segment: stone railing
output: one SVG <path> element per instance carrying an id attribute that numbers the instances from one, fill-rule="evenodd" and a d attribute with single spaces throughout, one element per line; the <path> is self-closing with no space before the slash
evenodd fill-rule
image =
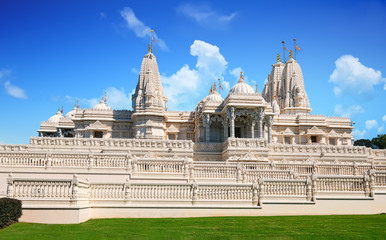
<path id="1" fill-rule="evenodd" d="M 53 146 L 88 147 L 104 147 L 131 148 L 138 148 L 157 149 L 157 150 L 161 149 L 165 150 L 172 149 L 180 149 L 193 151 L 193 147 L 194 143 L 190 140 L 164 140 L 142 139 L 117 139 L 109 138 L 105 139 L 89 138 L 69 138 L 47 137 L 30 137 L 30 144 L 36 146 Z"/>
<path id="2" fill-rule="evenodd" d="M 236 179 L 237 177 L 237 169 L 236 165 L 205 165 L 201 164 L 199 165 L 194 165 L 193 169 L 190 170 L 194 172 L 194 173 L 192 177 L 190 178 L 205 179 L 217 179 L 215 178 L 222 179 Z"/>
<path id="3" fill-rule="evenodd" d="M 184 169 L 187 168 L 187 162 L 182 160 L 170 160 L 166 161 L 160 160 L 131 160 L 133 173 L 134 172 L 145 173 L 184 173 Z"/>
<path id="4" fill-rule="evenodd" d="M 7 197 L 12 198 L 16 198 L 22 200 L 40 200 L 44 199 L 53 200 L 66 200 L 70 201 L 75 202 L 79 200 L 88 200 L 89 196 L 89 188 L 90 186 L 88 182 L 79 180 L 75 174 L 73 179 L 36 179 L 14 178 L 10 175 L 7 180 Z"/>
<path id="5" fill-rule="evenodd" d="M 264 188 L 264 196 L 302 196 L 306 197 L 307 195 L 307 183 L 310 187 L 311 186 L 311 182 L 309 182 L 308 184 L 306 180 L 264 180 L 263 184 Z M 311 200 L 311 193 L 309 193 L 309 197 Z"/>
<path id="6" fill-rule="evenodd" d="M 29 146 L 30 145 L 25 144 L 21 145 L 2 144 L 0 144 L 0 152 L 5 151 L 19 151 L 26 152 L 28 150 Z"/>
<path id="7" fill-rule="evenodd" d="M 379 186 L 386 187 L 386 171 L 376 171 L 375 173 L 374 171 L 374 176 L 375 186 Z"/>
<path id="8" fill-rule="evenodd" d="M 197 152 L 222 152 L 223 148 L 223 143 L 194 143 L 194 151 Z"/>
<path id="9" fill-rule="evenodd" d="M 351 177 L 343 176 L 317 176 L 317 191 L 320 192 L 368 192 L 371 190 L 365 188 L 369 188 L 369 179 L 363 176 L 349 176 Z"/>
<path id="10" fill-rule="evenodd" d="M 365 147 L 359 146 L 348 146 L 340 145 L 342 146 L 326 145 L 304 145 L 282 144 L 269 144 L 268 148 L 269 146 L 270 153 L 291 153 L 320 154 L 332 153 L 337 154 L 349 154 L 362 155 L 366 155 L 366 151 L 372 150 L 370 149 Z"/>
<path id="11" fill-rule="evenodd" d="M 256 181 L 260 179 L 293 179 L 294 177 L 293 173 L 289 170 L 245 170 L 243 173 L 243 182 L 251 182 Z"/>
<path id="12" fill-rule="evenodd" d="M 45 166 L 47 165 L 47 161 L 46 154 L 32 153 L 24 153 L 16 152 L 18 153 L 8 152 L 0 152 L 0 166 Z"/>
<path id="13" fill-rule="evenodd" d="M 44 153 L 33 153 L 29 152 L 25 153 L 15 152 L 0 152 L 0 167 L 8 168 L 16 166 L 19 167 L 25 167 L 44 168 L 54 170 L 63 167 L 71 167 L 79 169 L 83 169 L 104 168 L 104 169 L 113 168 L 135 173 L 180 173 L 193 179 L 196 178 L 220 178 L 240 180 L 243 179 L 241 175 L 243 172 L 251 170 L 274 170 L 293 171 L 294 178 L 307 176 L 312 174 L 325 175 L 356 176 L 361 176 L 370 170 L 381 171 L 386 171 L 386 165 L 363 163 L 322 163 L 314 161 L 301 163 L 281 162 L 219 162 L 193 161 L 189 158 L 157 159 L 138 158 L 129 154 L 118 154 L 100 153 L 96 154 Z M 277 179 L 278 175 L 272 174 L 267 178 Z"/>
<path id="14" fill-rule="evenodd" d="M 315 201 L 318 194 L 330 194 L 329 197 L 339 197 L 343 194 L 359 194 L 363 197 L 374 196 L 374 186 L 386 186 L 386 172 L 369 171 L 370 175 L 358 176 L 324 176 L 313 175 L 305 179 L 264 179 L 260 178 L 249 183 L 199 183 L 195 182 L 189 183 L 172 183 L 162 182 L 154 183 L 132 182 L 128 180 L 122 183 L 90 183 L 86 181 L 79 180 L 76 175 L 71 179 L 42 179 L 14 178 L 10 175 L 7 181 L 7 196 L 25 201 L 34 201 L 38 200 L 49 201 L 65 201 L 69 204 L 87 203 L 92 205 L 98 201 L 121 201 L 126 204 L 153 204 L 160 205 L 168 202 L 173 204 L 177 202 L 188 204 L 212 204 L 218 202 L 218 204 L 232 204 L 241 203 L 250 206 L 261 205 L 262 201 L 279 200 L 284 202 L 288 200 Z"/>
<path id="15" fill-rule="evenodd" d="M 257 197 L 256 186 L 252 184 L 226 184 L 192 183 L 131 183 L 127 181 L 125 184 L 115 183 L 94 183 L 90 185 L 90 200 L 123 200 L 127 202 L 131 202 L 135 201 L 143 204 L 143 201 L 157 201 L 161 200 L 166 201 L 187 201 L 193 204 L 202 201 L 242 201 L 249 202 L 253 205 L 257 205 Z"/>
<path id="16" fill-rule="evenodd" d="M 126 188 L 125 184 L 105 183 L 94 183 L 90 184 L 90 199 L 93 200 L 116 200 L 125 199 L 125 188 Z"/>
<path id="17" fill-rule="evenodd" d="M 244 149 L 247 148 L 255 149 L 258 148 L 265 148 L 267 147 L 267 143 L 266 140 L 258 138 L 228 138 L 223 144 L 223 149 L 240 148 Z"/>

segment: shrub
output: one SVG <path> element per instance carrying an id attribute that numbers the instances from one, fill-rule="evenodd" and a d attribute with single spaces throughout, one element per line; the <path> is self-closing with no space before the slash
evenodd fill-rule
<path id="1" fill-rule="evenodd" d="M 9 198 L 0 198 L 0 229 L 4 228 L 18 221 L 22 214 L 22 203 L 20 200 Z"/>

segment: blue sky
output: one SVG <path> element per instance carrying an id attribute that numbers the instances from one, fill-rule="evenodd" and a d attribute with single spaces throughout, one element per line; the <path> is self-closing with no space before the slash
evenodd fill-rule
<path id="1" fill-rule="evenodd" d="M 313 114 L 322 114 L 328 116 L 350 116 L 355 123 L 354 138 L 371 138 L 380 133 L 385 133 L 386 117 L 386 63 L 386 3 L 381 1 L 174 1 L 105 1 L 39 0 L 33 1 L 1 0 L 0 8 L 0 143 L 29 143 L 29 136 L 36 136 L 41 121 L 45 121 L 56 112 L 58 107 L 64 106 L 65 113 L 71 110 L 78 99 L 82 108 L 92 107 L 107 90 L 108 104 L 116 109 L 131 109 L 131 94 L 136 85 L 142 57 L 147 53 L 147 46 L 151 39 L 149 29 L 155 29 L 158 41 L 154 47 L 165 91 L 169 99 L 169 110 L 193 110 L 199 100 L 208 94 L 211 85 L 219 76 L 227 90 L 236 83 L 240 70 L 244 71 L 247 82 L 252 85 L 257 84 L 260 93 L 278 53 L 282 54 L 281 41 L 285 40 L 288 48 L 293 48 L 293 38 L 297 38 L 300 51 L 297 58 L 302 70 Z M 221 94 L 226 97 L 227 91 Z"/>

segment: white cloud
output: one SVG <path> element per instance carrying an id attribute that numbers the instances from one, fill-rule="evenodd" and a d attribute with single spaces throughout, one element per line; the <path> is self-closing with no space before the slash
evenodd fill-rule
<path id="1" fill-rule="evenodd" d="M 238 13 L 236 12 L 234 12 L 229 15 L 225 15 L 221 16 L 218 18 L 220 21 L 224 21 L 226 22 L 231 21 Z"/>
<path id="2" fill-rule="evenodd" d="M 11 71 L 7 69 L 2 69 L 0 72 L 0 80 L 4 77 L 10 75 L 11 73 Z"/>
<path id="3" fill-rule="evenodd" d="M 190 102 L 192 97 L 197 97 L 199 94 L 198 88 L 200 85 L 200 79 L 198 71 L 194 69 L 190 69 L 188 65 L 184 65 L 180 70 L 168 77 L 166 76 L 162 76 L 162 81 L 164 85 L 165 94 L 168 98 L 168 108 L 173 110 L 177 108 L 179 104 Z"/>
<path id="4" fill-rule="evenodd" d="M 361 131 L 357 129 L 356 129 L 351 133 L 353 133 L 353 137 L 356 139 L 361 139 L 365 136 L 366 132 L 366 130 Z"/>
<path id="5" fill-rule="evenodd" d="M 364 113 L 366 111 L 359 105 L 352 105 L 347 108 L 344 108 L 341 104 L 337 104 L 334 109 L 335 114 L 336 114 L 343 117 L 352 117 L 356 115 Z"/>
<path id="6" fill-rule="evenodd" d="M 337 97 L 341 96 L 345 92 L 356 95 L 361 96 L 367 96 L 373 92 L 375 86 L 382 83 L 386 83 L 386 78 L 382 78 L 382 73 L 373 69 L 363 65 L 359 60 L 351 55 L 344 55 L 335 61 L 336 68 L 330 76 L 329 82 L 336 84 L 334 88 L 334 92 Z"/>
<path id="7" fill-rule="evenodd" d="M 365 125 L 368 130 L 370 130 L 374 128 L 377 128 L 378 126 L 378 122 L 375 120 L 366 120 Z"/>
<path id="8" fill-rule="evenodd" d="M 238 15 L 238 12 L 234 12 L 228 15 L 224 15 L 220 14 L 215 11 L 209 6 L 204 4 L 205 5 L 193 5 L 188 3 L 180 5 L 177 9 L 177 12 L 182 14 L 194 20 L 199 23 L 206 24 L 210 23 L 208 24 L 228 23 Z"/>
<path id="9" fill-rule="evenodd" d="M 140 71 L 134 67 L 132 69 L 131 67 L 131 72 L 136 75 L 139 75 L 140 73 Z"/>
<path id="10" fill-rule="evenodd" d="M 240 72 L 244 72 L 242 68 L 240 67 L 236 67 L 238 68 L 234 68 L 234 69 L 229 71 L 230 74 L 232 75 L 238 80 L 240 76 Z"/>
<path id="11" fill-rule="evenodd" d="M 205 42 L 200 40 L 195 40 L 193 44 L 191 45 L 190 50 L 190 54 L 193 56 L 197 56 L 197 63 L 196 65 L 197 69 L 206 73 L 216 79 L 221 76 L 224 72 L 226 68 L 228 63 L 225 59 L 220 53 L 218 47 Z"/>
<path id="12" fill-rule="evenodd" d="M 27 96 L 24 89 L 21 88 L 13 85 L 9 82 L 11 81 L 8 81 L 4 83 L 4 85 L 5 89 L 8 94 L 13 97 L 23 99 L 27 99 Z"/>
<path id="13" fill-rule="evenodd" d="M 385 114 L 382 118 L 382 121 L 386 121 L 386 116 Z"/>
<path id="14" fill-rule="evenodd" d="M 65 96 L 67 102 L 72 103 L 76 103 L 78 99 L 79 101 L 80 107 L 83 108 L 91 108 L 93 107 L 100 102 L 101 98 L 105 95 L 104 92 L 106 92 L 107 98 L 107 105 L 116 110 L 129 109 L 131 109 L 131 95 L 134 93 L 135 89 L 133 89 L 131 93 L 127 93 L 124 89 L 125 88 L 118 89 L 114 87 L 109 87 L 103 91 L 103 94 L 98 98 L 86 99 L 88 98 L 80 98 L 69 96 Z"/>
<path id="15" fill-rule="evenodd" d="M 379 134 L 383 134 L 384 132 L 384 125 L 380 126 L 377 130 L 378 135 Z"/>
<path id="16" fill-rule="evenodd" d="M 218 82 L 217 78 L 221 78 L 225 71 L 228 63 L 221 54 L 217 46 L 199 40 L 195 40 L 190 49 L 190 55 L 197 57 L 197 62 L 195 68 L 191 69 L 188 65 L 184 65 L 180 70 L 170 76 L 161 76 L 164 85 L 165 93 L 168 97 L 168 106 L 170 110 L 184 109 L 184 105 L 189 105 L 193 108 L 192 102 L 199 97 L 207 95 L 210 87 L 210 83 Z M 225 81 L 222 83 L 224 90 L 229 89 L 229 83 Z"/>
<path id="17" fill-rule="evenodd" d="M 142 21 L 137 18 L 133 10 L 129 7 L 125 7 L 120 13 L 122 17 L 126 20 L 128 28 L 133 31 L 136 35 L 137 37 L 142 38 L 146 38 L 150 40 L 152 39 L 151 31 L 150 27 L 145 25 Z M 168 50 L 168 48 L 166 44 L 162 39 L 158 38 L 154 30 L 154 33 L 153 31 L 154 37 L 157 41 L 155 44 L 156 44 L 163 50 Z"/>

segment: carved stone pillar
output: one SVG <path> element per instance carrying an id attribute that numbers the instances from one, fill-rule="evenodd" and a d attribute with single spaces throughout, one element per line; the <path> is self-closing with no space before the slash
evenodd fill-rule
<path id="1" fill-rule="evenodd" d="M 253 121 L 252 120 L 251 127 L 251 138 L 254 138 L 254 133 L 255 123 L 257 122 Z"/>
<path id="2" fill-rule="evenodd" d="M 228 125 L 226 121 L 226 120 L 225 118 L 223 122 L 224 132 L 224 140 L 223 138 L 224 142 L 228 137 Z"/>
<path id="3" fill-rule="evenodd" d="M 234 124 L 235 116 L 235 112 L 234 107 L 231 107 L 230 121 L 230 125 L 231 137 L 234 138 L 235 136 L 235 122 Z"/>
<path id="4" fill-rule="evenodd" d="M 259 108 L 258 111 L 258 138 L 262 138 L 264 137 L 263 122 L 264 114 L 265 116 L 264 110 L 263 108 Z"/>
<path id="5" fill-rule="evenodd" d="M 268 143 L 271 143 L 272 141 L 272 130 L 273 120 L 273 116 L 267 116 L 266 119 L 266 121 L 268 129 Z"/>
<path id="6" fill-rule="evenodd" d="M 210 116 L 209 114 L 205 114 L 204 116 L 203 114 L 203 122 L 206 128 L 206 142 L 210 142 Z"/>

